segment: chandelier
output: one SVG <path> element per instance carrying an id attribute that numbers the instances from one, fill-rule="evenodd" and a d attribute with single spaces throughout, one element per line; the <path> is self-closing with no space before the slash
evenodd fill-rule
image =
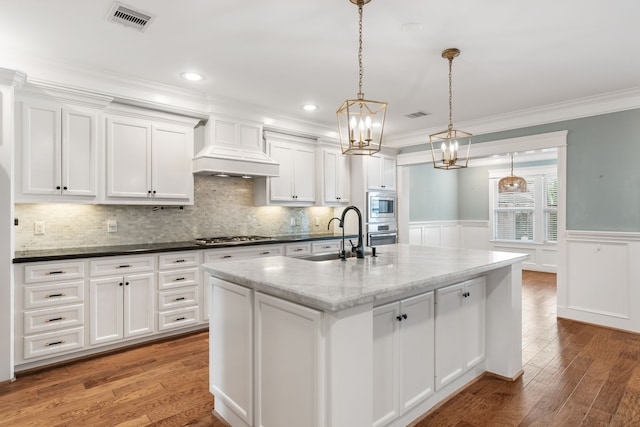
<path id="1" fill-rule="evenodd" d="M 498 185 L 498 192 L 501 193 L 527 192 L 527 183 L 525 179 L 521 177 L 515 176 L 513 173 L 513 154 L 511 154 L 511 173 L 510 175 L 499 180 Z"/>
<path id="2" fill-rule="evenodd" d="M 363 6 L 372 0 L 348 0 L 358 6 L 359 22 L 359 48 L 358 52 L 359 74 L 359 90 L 356 99 L 347 99 L 336 112 L 338 123 L 342 153 L 349 155 L 373 155 L 381 150 L 384 125 L 386 114 L 387 102 L 381 102 L 364 99 L 363 87 L 363 70 L 362 25 Z"/>
<path id="3" fill-rule="evenodd" d="M 459 130 L 453 129 L 452 114 L 452 67 L 453 59 L 460 54 L 460 50 L 456 48 L 451 48 L 443 50 L 441 56 L 449 61 L 449 122 L 447 130 L 429 135 L 433 162 L 435 168 L 444 169 L 455 169 L 466 168 L 468 165 L 469 152 L 472 134 Z M 466 151 L 466 156 L 459 160 L 459 155 L 460 145 L 467 144 Z M 440 153 L 436 155 L 437 147 L 439 147 Z"/>

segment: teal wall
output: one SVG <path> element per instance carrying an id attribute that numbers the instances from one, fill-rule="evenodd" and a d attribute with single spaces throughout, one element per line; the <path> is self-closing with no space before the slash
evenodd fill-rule
<path id="1" fill-rule="evenodd" d="M 567 142 L 567 229 L 571 230 L 640 232 L 640 168 L 637 164 L 640 153 L 640 109 L 631 110 L 493 133 L 475 136 L 472 143 L 478 143 L 539 134 L 568 129 Z M 459 206 L 460 220 L 475 213 L 475 209 Z M 424 151 L 424 145 L 404 148 L 401 153 Z M 459 180 L 465 182 L 466 177 Z"/>
<path id="2" fill-rule="evenodd" d="M 410 195 L 410 209 L 409 216 L 410 221 L 430 221 L 455 220 L 458 216 L 458 174 L 451 171 L 445 171 L 434 169 L 432 164 L 423 164 L 410 167 L 409 177 Z"/>

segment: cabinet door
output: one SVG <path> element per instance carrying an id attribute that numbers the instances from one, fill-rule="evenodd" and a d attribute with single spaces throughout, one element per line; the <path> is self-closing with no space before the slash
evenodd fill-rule
<path id="1" fill-rule="evenodd" d="M 382 158 L 378 155 L 367 157 L 367 187 L 370 189 L 383 189 L 382 172 L 381 174 L 382 166 Z"/>
<path id="2" fill-rule="evenodd" d="M 434 392 L 434 367 L 435 363 L 434 346 L 435 338 L 434 293 L 430 292 L 400 301 L 400 315 L 404 318 L 401 322 L 399 347 L 400 351 L 400 408 L 403 413 L 428 397 Z"/>
<path id="3" fill-rule="evenodd" d="M 193 136 L 192 130 L 184 128 L 167 126 L 153 125 L 152 130 L 152 192 L 154 198 L 181 199 L 190 200 L 193 193 L 193 177 L 191 169 Z"/>
<path id="4" fill-rule="evenodd" d="M 106 173 L 107 195 L 111 197 L 144 198 L 148 197 L 152 194 L 151 177 L 151 125 L 147 122 L 131 119 L 110 116 L 107 120 L 107 169 Z"/>
<path id="5" fill-rule="evenodd" d="M 399 406 L 399 331 L 400 323 L 397 319 L 399 312 L 399 303 L 393 303 L 374 308 L 373 313 L 373 412 L 373 426 L 383 426 L 400 415 Z"/>
<path id="6" fill-rule="evenodd" d="M 63 194 L 82 196 L 95 196 L 97 186 L 96 182 L 97 164 L 97 115 L 92 112 L 79 109 L 62 108 L 62 184 Z"/>
<path id="7" fill-rule="evenodd" d="M 210 318 L 210 390 L 217 400 L 222 402 L 248 425 L 253 425 L 253 313 L 252 294 L 251 290 L 222 280 L 210 277 L 209 282 L 212 288 Z"/>
<path id="8" fill-rule="evenodd" d="M 294 179 L 293 184 L 295 199 L 295 201 L 302 202 L 315 202 L 315 152 L 313 148 L 299 147 L 295 150 L 294 163 Z"/>
<path id="9" fill-rule="evenodd" d="M 143 274 L 129 275 L 124 277 L 124 316 L 123 320 L 124 334 L 124 338 L 148 334 L 155 331 L 154 322 L 154 296 L 155 286 L 153 273 L 147 273 Z"/>
<path id="10" fill-rule="evenodd" d="M 339 191 L 338 189 L 339 183 L 338 168 L 337 170 L 339 152 L 337 151 L 323 150 L 323 202 L 328 204 L 339 203 Z"/>
<path id="11" fill-rule="evenodd" d="M 61 186 L 61 107 L 52 104 L 23 101 L 22 116 L 22 186 L 21 190 L 23 194 L 32 194 L 47 195 L 60 194 Z"/>
<path id="12" fill-rule="evenodd" d="M 320 409 L 322 364 L 321 359 L 322 338 L 321 329 L 322 313 L 306 307 L 256 292 L 255 297 L 255 362 L 256 378 L 261 379 L 256 384 L 256 404 L 255 425 L 267 427 L 292 426 L 321 426 L 322 414 Z M 290 343 L 285 347 L 281 344 L 285 342 Z"/>
<path id="13" fill-rule="evenodd" d="M 436 372 L 436 390 L 439 390 L 461 374 L 465 368 L 465 343 L 466 335 L 464 321 L 462 314 L 463 284 L 457 284 L 436 290 L 435 340 L 436 354 L 435 364 Z"/>
<path id="14" fill-rule="evenodd" d="M 338 152 L 337 161 L 337 166 L 336 166 L 338 181 L 338 194 L 341 203 L 348 203 L 350 198 L 351 190 L 350 192 L 351 186 L 350 159 L 349 157 Z"/>
<path id="15" fill-rule="evenodd" d="M 395 190 L 396 186 L 396 159 L 389 157 L 382 157 L 382 168 L 381 172 L 382 176 L 382 187 L 386 190 Z"/>
<path id="16" fill-rule="evenodd" d="M 90 308 L 89 312 L 90 320 L 90 342 L 92 345 L 105 343 L 122 339 L 123 337 L 123 306 L 124 282 L 122 277 L 110 277 L 108 278 L 90 280 L 89 286 L 90 300 Z"/>
<path id="17" fill-rule="evenodd" d="M 486 282 L 484 277 L 465 282 L 466 297 L 464 299 L 465 328 L 468 333 L 466 341 L 467 345 L 467 349 L 465 363 L 466 369 L 470 368 L 485 359 L 485 312 L 486 290 Z"/>
<path id="18" fill-rule="evenodd" d="M 271 158 L 280 164 L 279 173 L 279 177 L 270 177 L 270 201 L 290 201 L 294 200 L 293 180 L 294 176 L 295 148 L 286 144 L 270 143 L 270 154 Z"/>

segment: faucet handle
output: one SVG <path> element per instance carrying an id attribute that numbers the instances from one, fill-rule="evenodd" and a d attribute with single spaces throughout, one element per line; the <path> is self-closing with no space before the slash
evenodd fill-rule
<path id="1" fill-rule="evenodd" d="M 355 252 L 357 249 L 357 245 L 354 244 L 350 238 L 349 241 L 349 242 L 351 246 L 351 252 Z"/>

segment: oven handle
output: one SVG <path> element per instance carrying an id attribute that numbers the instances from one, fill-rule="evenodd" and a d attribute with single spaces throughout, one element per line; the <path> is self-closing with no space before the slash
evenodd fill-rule
<path id="1" fill-rule="evenodd" d="M 384 237 L 397 236 L 397 232 L 392 232 L 390 233 L 369 233 L 369 236 L 372 237 Z"/>

